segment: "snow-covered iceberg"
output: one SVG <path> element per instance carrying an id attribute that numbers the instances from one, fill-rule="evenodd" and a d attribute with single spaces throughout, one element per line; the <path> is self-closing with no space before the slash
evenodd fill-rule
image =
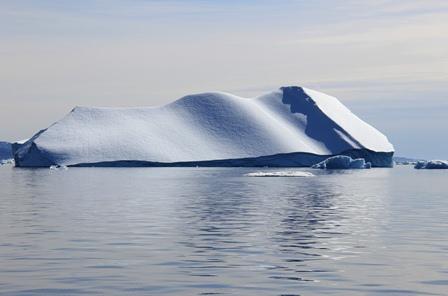
<path id="1" fill-rule="evenodd" d="M 438 160 L 432 160 L 428 161 L 419 161 L 415 164 L 414 168 L 417 169 L 448 169 L 448 161 Z"/>
<path id="2" fill-rule="evenodd" d="M 393 146 L 383 134 L 357 117 L 334 97 L 310 89 L 293 86 L 284 87 L 256 98 L 243 98 L 223 92 L 213 92 L 186 96 L 169 104 L 159 107 L 125 108 L 100 108 L 76 107 L 64 118 L 36 134 L 26 142 L 14 146 L 15 165 L 23 167 L 48 167 L 52 165 L 81 166 L 285 166 L 311 166 L 333 155 L 345 155 L 355 158 L 363 158 L 374 166 L 388 167 L 392 165 Z"/>

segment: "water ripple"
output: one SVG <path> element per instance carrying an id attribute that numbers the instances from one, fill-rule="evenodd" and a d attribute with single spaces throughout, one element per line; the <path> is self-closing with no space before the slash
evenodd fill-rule
<path id="1" fill-rule="evenodd" d="M 377 295 L 445 295 L 447 286 L 448 241 L 446 237 L 448 205 L 445 190 L 446 177 L 429 172 L 418 172 L 404 167 L 391 170 L 375 169 L 366 171 L 336 172 L 315 171 L 313 178 L 249 178 L 244 176 L 254 170 L 242 168 L 74 168 L 59 174 L 49 174 L 47 170 L 24 170 L 1 167 L 0 175 L 0 295 L 291 295 L 354 294 Z M 297 170 L 284 170 L 291 175 Z"/>

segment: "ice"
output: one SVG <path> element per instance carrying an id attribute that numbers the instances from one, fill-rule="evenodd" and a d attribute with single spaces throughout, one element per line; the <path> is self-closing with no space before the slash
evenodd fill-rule
<path id="1" fill-rule="evenodd" d="M 63 165 L 52 165 L 48 168 L 51 170 L 67 170 L 68 168 L 67 166 Z"/>
<path id="2" fill-rule="evenodd" d="M 426 165 L 427 161 L 419 161 L 415 164 L 414 168 L 417 169 L 424 169 Z"/>
<path id="3" fill-rule="evenodd" d="M 13 158 L 11 144 L 12 143 L 0 141 L 0 162 L 1 160 L 5 160 L 12 159 Z"/>
<path id="4" fill-rule="evenodd" d="M 375 166 L 392 166 L 393 147 L 383 134 L 357 117 L 335 98 L 306 88 L 292 86 L 281 88 L 257 98 L 244 98 L 221 92 L 213 92 L 186 96 L 170 104 L 158 107 L 124 108 L 101 108 L 79 107 L 73 109 L 67 116 L 36 134 L 24 143 L 13 143 L 16 166 L 49 167 L 53 165 L 80 166 L 232 166 L 309 166 L 330 156 L 342 154 L 364 158 Z"/>
<path id="5" fill-rule="evenodd" d="M 350 162 L 350 168 L 355 169 L 361 169 L 366 168 L 366 163 L 364 159 L 362 158 L 358 158 L 360 159 L 355 159 L 351 161 Z"/>
<path id="6" fill-rule="evenodd" d="M 414 168 L 417 169 L 448 169 L 448 161 L 440 160 L 432 160 L 428 161 L 419 161 L 415 164 Z"/>
<path id="7" fill-rule="evenodd" d="M 313 168 L 322 169 L 367 169 L 371 168 L 371 166 L 370 162 L 367 162 L 367 164 L 363 158 L 353 159 L 351 157 L 343 155 L 337 155 L 339 156 L 334 156 L 327 159 L 319 163 L 314 165 Z"/>
<path id="8" fill-rule="evenodd" d="M 416 165 L 418 161 L 421 161 L 421 159 L 415 159 L 406 157 L 394 156 L 393 159 L 395 163 L 395 164 L 400 165 Z"/>
<path id="9" fill-rule="evenodd" d="M 309 172 L 299 171 L 257 171 L 259 172 L 254 172 L 246 174 L 245 176 L 252 177 L 311 177 L 315 175 Z"/>
<path id="10" fill-rule="evenodd" d="M 2 159 L 4 160 L 0 160 L 0 166 L 4 165 L 8 165 L 9 164 L 14 165 L 14 160 L 12 159 Z"/>

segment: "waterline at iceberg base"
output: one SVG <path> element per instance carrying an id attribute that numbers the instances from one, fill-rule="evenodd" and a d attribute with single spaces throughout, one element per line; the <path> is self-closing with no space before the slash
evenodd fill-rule
<path id="1" fill-rule="evenodd" d="M 70 165 L 73 167 L 197 167 L 284 167 L 310 167 L 335 155 L 317 155 L 297 152 L 299 153 L 293 153 L 281 154 L 251 158 L 216 160 L 189 162 L 179 162 L 167 163 L 143 161 L 133 161 L 129 160 L 80 164 Z M 393 167 L 393 152 L 376 152 L 365 150 L 350 150 L 337 155 L 345 155 L 354 158 L 362 158 L 367 162 L 371 163 L 373 167 Z"/>
<path id="2" fill-rule="evenodd" d="M 25 143 L 13 145 L 15 162 L 17 167 L 48 167 L 54 165 L 73 166 L 236 166 L 309 167 L 331 156 L 342 155 L 364 159 L 375 167 L 392 167 L 393 146 L 383 134 L 356 116 L 335 98 L 310 89 L 294 86 L 282 88 L 256 98 L 243 98 L 220 92 L 205 93 L 187 96 L 161 107 L 121 108 L 102 108 L 76 107 L 64 118 L 38 133 Z"/>

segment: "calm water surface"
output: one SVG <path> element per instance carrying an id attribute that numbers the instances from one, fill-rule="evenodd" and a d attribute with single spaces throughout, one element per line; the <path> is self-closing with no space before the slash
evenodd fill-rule
<path id="1" fill-rule="evenodd" d="M 16 169 L 6 166 L 0 168 L 0 295 L 292 295 L 448 295 L 448 171 L 415 170 L 409 167 L 338 172 L 313 171 L 316 177 L 300 178 L 259 178 L 243 176 L 258 169 L 236 168 L 74 168 L 64 171 Z"/>

